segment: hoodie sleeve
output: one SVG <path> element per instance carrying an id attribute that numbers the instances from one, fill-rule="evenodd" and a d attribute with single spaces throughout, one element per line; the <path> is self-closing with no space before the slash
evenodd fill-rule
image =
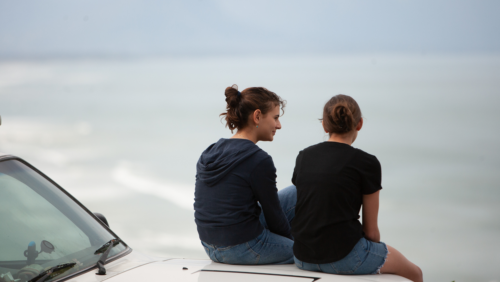
<path id="1" fill-rule="evenodd" d="M 266 221 L 270 231 L 274 233 L 291 239 L 291 230 L 290 225 L 281 207 L 277 192 L 276 183 L 276 169 L 271 157 L 268 156 L 260 162 L 251 174 L 251 184 L 254 194 L 262 207 Z"/>

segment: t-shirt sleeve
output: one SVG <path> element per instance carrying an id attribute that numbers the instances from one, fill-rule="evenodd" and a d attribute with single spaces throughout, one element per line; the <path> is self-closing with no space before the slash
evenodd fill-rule
<path id="1" fill-rule="evenodd" d="M 361 170 L 362 178 L 362 194 L 371 194 L 376 192 L 382 189 L 381 181 L 382 181 L 381 171 L 381 167 L 380 163 L 376 157 L 365 153 L 363 154 L 367 154 L 363 157 L 362 164 L 362 172 Z"/>
<path id="2" fill-rule="evenodd" d="M 260 162 L 251 174 L 251 186 L 257 199 L 260 203 L 263 210 L 266 221 L 270 231 L 276 234 L 286 237 L 291 238 L 291 230 L 290 225 L 281 207 L 276 186 L 276 169 L 271 157 L 269 156 Z"/>

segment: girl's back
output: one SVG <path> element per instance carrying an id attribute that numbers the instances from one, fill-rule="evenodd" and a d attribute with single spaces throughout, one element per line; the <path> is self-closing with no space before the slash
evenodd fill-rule
<path id="1" fill-rule="evenodd" d="M 363 235 L 362 226 L 358 219 L 363 194 L 370 194 L 381 189 L 381 171 L 380 164 L 376 157 L 354 148 L 347 144 L 335 142 L 324 142 L 305 149 L 299 153 L 292 181 L 297 187 L 298 199 L 296 209 L 296 216 L 293 223 L 293 235 L 295 239 L 294 254 L 298 259 L 313 263 L 326 263 L 339 260 L 346 256 Z"/>

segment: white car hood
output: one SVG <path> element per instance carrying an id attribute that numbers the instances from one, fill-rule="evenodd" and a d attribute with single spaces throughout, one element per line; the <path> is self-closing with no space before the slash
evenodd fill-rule
<path id="1" fill-rule="evenodd" d="M 216 263 L 209 260 L 179 259 L 171 259 L 151 261 L 126 260 L 128 256 L 124 258 L 106 265 L 107 274 L 103 276 L 95 275 L 95 271 L 76 277 L 70 281 L 86 281 L 127 282 L 158 281 L 172 281 L 181 282 L 185 281 L 216 282 L 234 281 L 241 282 L 253 281 L 266 282 L 280 282 L 284 281 L 299 282 L 321 281 L 322 282 L 366 282 L 370 281 L 387 282 L 406 282 L 411 281 L 399 276 L 386 274 L 382 275 L 358 275 L 354 276 L 342 275 L 335 275 L 323 273 L 299 270 L 294 264 L 286 265 L 265 265 L 259 266 L 231 265 Z"/>

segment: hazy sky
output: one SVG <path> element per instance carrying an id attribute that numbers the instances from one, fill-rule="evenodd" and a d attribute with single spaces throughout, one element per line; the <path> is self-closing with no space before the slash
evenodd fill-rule
<path id="1" fill-rule="evenodd" d="M 321 1 L 287 1 L 254 0 L 250 1 L 220 0 L 184 0 L 180 1 L 152 0 L 131 1 L 123 0 L 0 0 L 0 57 L 74 56 L 171 55 L 218 55 L 222 54 L 251 55 L 274 54 L 361 53 L 500 53 L 500 16 L 500 1 L 481 1 L 439 0 L 425 1 L 395 0 L 375 1 L 371 0 Z"/>

